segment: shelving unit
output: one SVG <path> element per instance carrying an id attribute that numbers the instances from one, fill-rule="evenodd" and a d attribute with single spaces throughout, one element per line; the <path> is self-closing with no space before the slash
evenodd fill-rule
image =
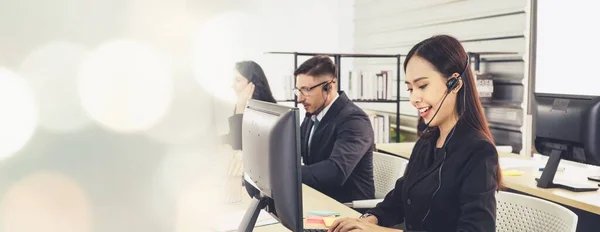
<path id="1" fill-rule="evenodd" d="M 478 85 L 487 80 L 493 85 L 493 93 L 489 96 L 482 96 L 480 93 L 480 99 L 484 109 L 488 123 L 490 129 L 497 145 L 512 146 L 514 152 L 519 153 L 526 143 L 523 139 L 525 138 L 525 116 L 522 109 L 524 95 L 523 82 L 526 79 L 520 79 L 518 74 L 506 74 L 501 70 L 506 69 L 511 69 L 515 70 L 522 61 L 517 52 L 469 52 L 468 54 L 471 60 L 475 74 L 476 72 Z M 481 94 L 482 89 L 479 89 Z"/>
<path id="2" fill-rule="evenodd" d="M 364 100 L 352 99 L 353 102 L 376 103 L 396 103 L 396 120 L 395 131 L 397 134 L 396 138 L 396 142 L 400 142 L 400 126 L 398 122 L 400 121 L 400 101 L 407 101 L 408 99 L 400 97 L 400 81 L 401 59 L 402 55 L 398 54 L 365 54 L 343 53 L 317 53 L 295 52 L 267 52 L 267 54 L 274 54 L 293 55 L 294 61 L 294 71 L 298 66 L 298 57 L 303 56 L 312 56 L 323 55 L 328 56 L 333 58 L 335 64 L 337 69 L 338 91 L 342 90 L 341 89 L 342 78 L 341 77 L 341 68 L 342 58 L 381 58 L 396 59 L 396 100 Z M 293 100 L 282 100 L 278 102 L 287 102 L 294 101 L 294 106 L 297 107 L 297 98 L 295 95 Z M 296 78 L 294 75 L 294 83 L 296 82 Z"/>

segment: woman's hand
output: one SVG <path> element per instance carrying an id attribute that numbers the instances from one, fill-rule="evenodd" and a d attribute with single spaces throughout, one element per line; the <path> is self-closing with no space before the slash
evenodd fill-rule
<path id="1" fill-rule="evenodd" d="M 328 232 L 356 232 L 360 231 L 364 232 L 377 231 L 397 231 L 392 229 L 383 227 L 376 225 L 373 221 L 368 218 L 357 219 L 355 218 L 342 218 L 335 221 L 329 228 Z"/>
<path id="2" fill-rule="evenodd" d="M 248 83 L 241 92 L 242 93 L 238 93 L 235 113 L 238 114 L 243 114 L 247 101 L 251 99 L 253 95 L 255 89 L 255 85 L 252 83 Z"/>

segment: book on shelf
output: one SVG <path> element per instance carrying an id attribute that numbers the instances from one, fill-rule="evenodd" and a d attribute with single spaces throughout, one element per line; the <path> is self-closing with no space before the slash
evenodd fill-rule
<path id="1" fill-rule="evenodd" d="M 349 71 L 348 76 L 348 88 L 347 93 L 350 98 L 354 100 L 368 100 L 372 101 L 383 100 L 395 100 L 396 95 L 394 91 L 395 89 L 394 84 L 396 79 L 392 71 L 388 70 L 373 71 L 355 70 L 353 71 Z"/>
<path id="2" fill-rule="evenodd" d="M 374 134 L 374 142 L 377 143 L 389 143 L 390 141 L 390 121 L 389 116 L 385 114 L 381 114 L 371 113 L 372 114 L 368 114 L 368 115 L 370 119 Z"/>

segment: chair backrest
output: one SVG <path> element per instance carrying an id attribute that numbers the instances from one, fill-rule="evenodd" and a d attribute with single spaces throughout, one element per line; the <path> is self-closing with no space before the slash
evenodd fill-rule
<path id="1" fill-rule="evenodd" d="M 551 231 L 572 232 L 576 231 L 578 219 L 577 215 L 568 209 L 552 202 L 537 198 L 509 192 L 500 191 L 496 196 L 497 208 L 496 231 L 500 232 L 509 231 L 547 232 Z"/>
<path id="2" fill-rule="evenodd" d="M 408 160 L 394 155 L 390 155 L 377 152 L 373 152 L 374 177 L 375 191 L 375 198 L 380 199 L 384 198 L 387 193 L 394 189 L 396 181 L 403 176 L 406 167 L 408 163 Z"/>

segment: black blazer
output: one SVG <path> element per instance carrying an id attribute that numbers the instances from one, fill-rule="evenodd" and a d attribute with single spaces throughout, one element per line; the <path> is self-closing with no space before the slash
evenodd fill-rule
<path id="1" fill-rule="evenodd" d="M 301 148 L 304 165 L 302 167 L 302 182 L 340 202 L 349 202 L 353 200 L 374 199 L 373 160 L 374 138 L 373 129 L 369 118 L 364 111 L 351 102 L 342 90 L 339 97 L 331 106 L 320 122 L 312 137 L 310 155 L 308 151 L 307 139 L 312 128 L 312 120 L 308 114 L 301 126 Z"/>
<path id="2" fill-rule="evenodd" d="M 443 154 L 438 154 L 432 159 L 439 132 L 428 139 L 419 139 L 414 147 L 404 176 L 396 182 L 395 189 L 386 195 L 385 199 L 374 208 L 368 211 L 377 217 L 381 226 L 389 227 L 404 222 L 408 231 L 495 231 L 496 205 L 495 193 L 498 188 L 496 170 L 498 166 L 498 156 L 495 147 L 481 134 L 464 123 L 458 121 L 454 135 L 448 140 L 445 149 L 447 158 L 443 161 Z M 439 179 L 439 170 L 441 166 L 441 186 Z M 424 222 L 422 221 L 431 207 L 430 211 Z M 433 193 L 439 188 L 433 199 Z"/>

